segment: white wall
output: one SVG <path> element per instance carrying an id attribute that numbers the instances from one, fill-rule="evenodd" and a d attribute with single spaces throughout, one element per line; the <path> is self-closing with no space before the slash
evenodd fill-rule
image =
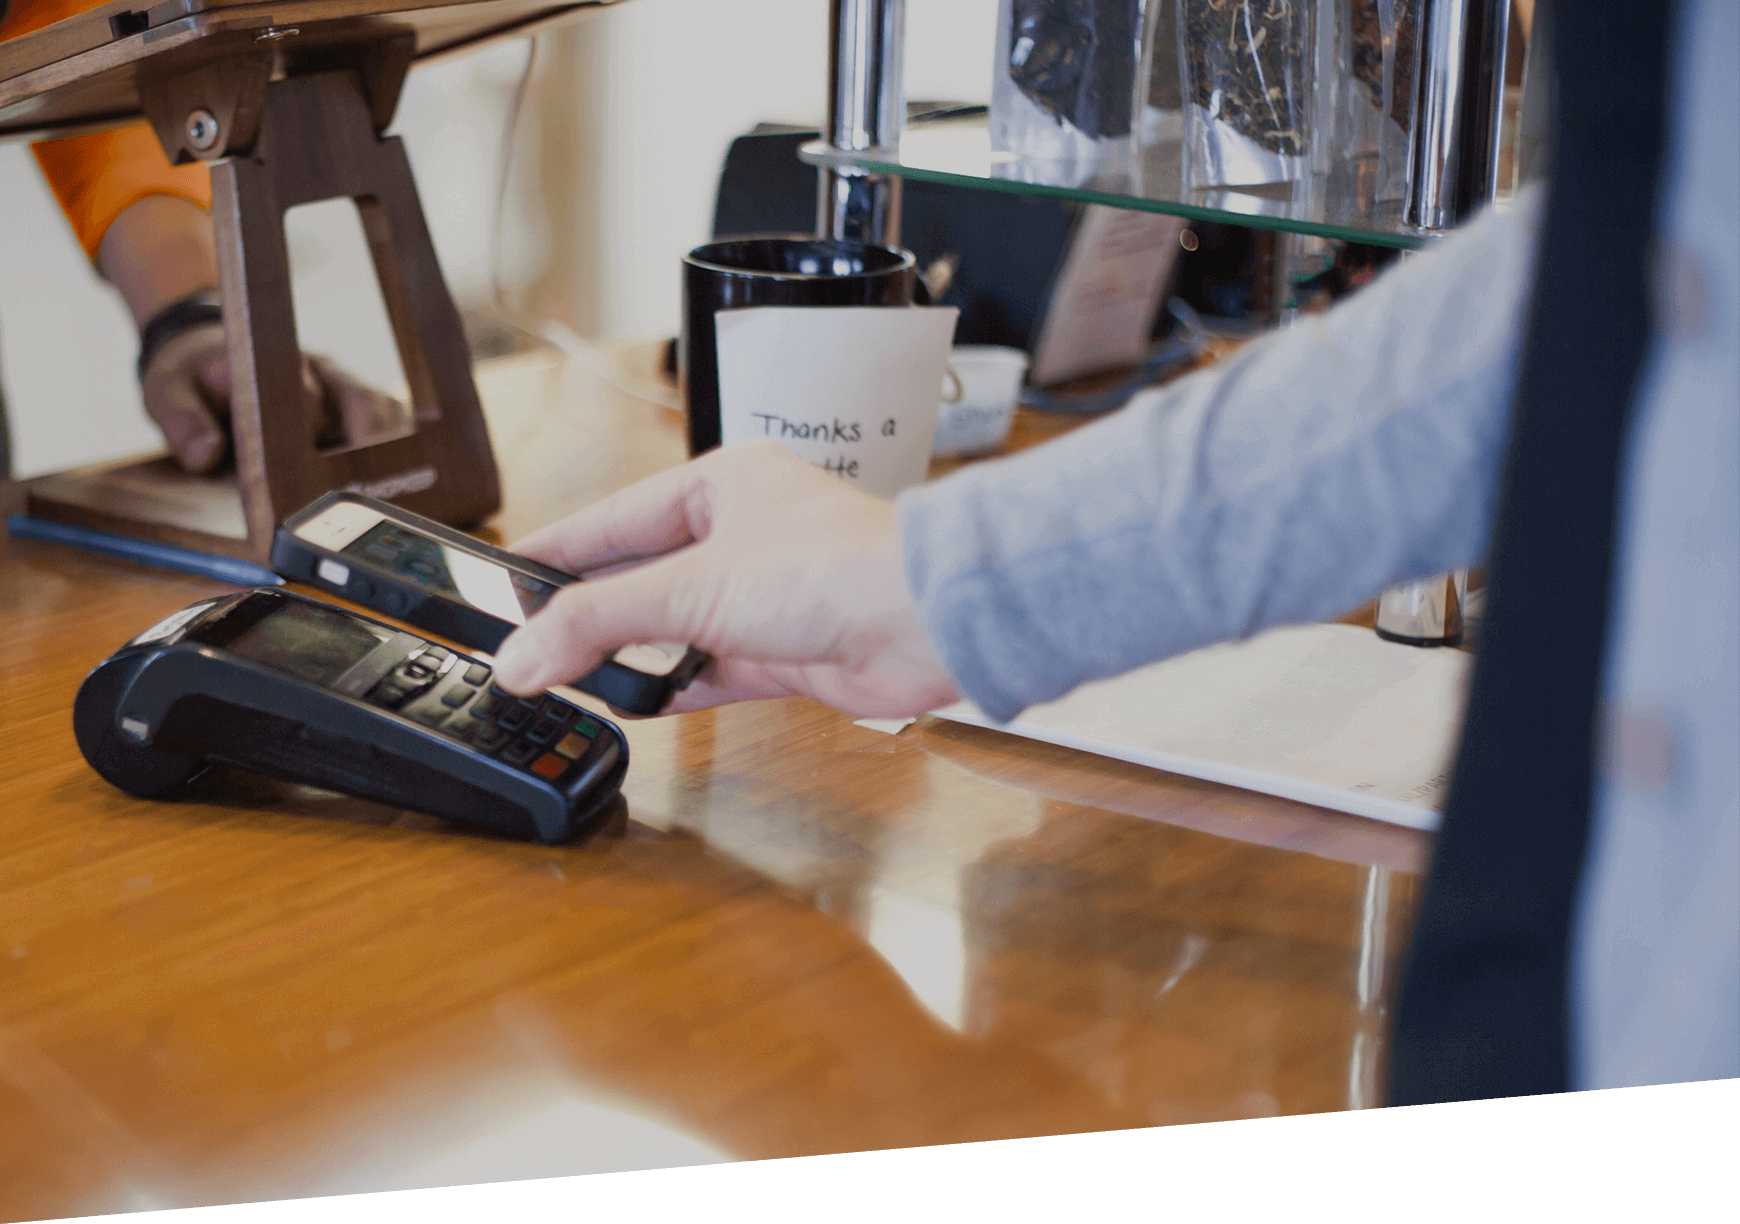
<path id="1" fill-rule="evenodd" d="M 134 453 L 160 445 L 154 429 L 137 409 L 137 386 L 131 369 L 137 343 L 131 320 L 117 297 L 96 276 L 41 179 L 26 145 L 0 145 L 0 383 L 11 427 L 15 471 L 27 476 L 105 457 Z"/>
<path id="2" fill-rule="evenodd" d="M 709 235 L 717 177 L 730 141 L 762 121 L 822 124 L 826 105 L 828 6 L 825 0 L 761 0 L 706 3 L 701 0 L 635 0 L 601 19 L 595 30 L 607 47 L 606 109 L 597 131 L 607 147 L 602 187 L 607 192 L 599 324 L 603 334 L 673 334 L 678 327 L 680 258 Z M 990 92 L 996 0 L 908 0 L 906 85 L 908 97 L 985 102 Z"/>
<path id="3" fill-rule="evenodd" d="M 730 140 L 763 120 L 819 124 L 825 107 L 827 0 L 633 0 L 583 18 L 572 34 L 546 40 L 540 88 L 577 95 L 543 99 L 529 109 L 516 140 L 516 166 L 504 233 L 504 270 L 511 291 L 536 297 L 586 331 L 609 335 L 675 334 L 680 256 L 707 238 L 718 172 Z M 16 473 L 30 475 L 151 449 L 158 439 L 139 409 L 132 369 L 137 337 L 113 293 L 95 276 L 43 186 L 25 145 L 0 145 L 0 379 L 12 424 Z M 462 308 L 485 306 L 496 168 L 505 114 L 526 51 L 518 41 L 417 70 L 409 81 L 394 130 L 405 136 L 443 270 Z M 384 387 L 400 379 L 360 232 L 341 204 L 298 209 L 288 220 L 300 340 Z M 996 0 L 908 0 L 908 96 L 975 100 L 988 98 Z"/>

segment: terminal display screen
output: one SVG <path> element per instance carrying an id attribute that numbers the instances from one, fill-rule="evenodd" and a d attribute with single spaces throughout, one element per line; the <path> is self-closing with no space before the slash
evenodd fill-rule
<path id="1" fill-rule="evenodd" d="M 224 644 L 228 652 L 317 685 L 328 686 L 387 639 L 388 633 L 341 611 L 299 602 L 286 602 Z"/>

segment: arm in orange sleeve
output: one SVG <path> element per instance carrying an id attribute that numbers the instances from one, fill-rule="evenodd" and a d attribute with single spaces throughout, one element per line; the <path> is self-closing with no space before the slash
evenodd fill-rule
<path id="1" fill-rule="evenodd" d="M 105 232 L 121 212 L 144 197 L 155 195 L 179 196 L 207 209 L 210 203 L 210 174 L 203 164 L 172 167 L 148 125 L 138 124 L 121 129 L 35 143 L 32 151 L 82 247 L 94 262 Z M 24 35 L 93 7 L 93 0 L 12 0 L 9 7 L 0 0 L 0 39 Z"/>
<path id="2" fill-rule="evenodd" d="M 169 196 L 210 209 L 210 175 L 203 163 L 172 168 L 149 127 L 138 124 L 118 130 L 40 142 L 32 147 L 39 164 L 84 249 L 120 293 L 141 329 L 191 290 L 214 288 L 218 276 L 209 219 Z M 161 336 L 141 367 L 143 404 L 187 471 L 206 472 L 222 461 L 228 444 L 222 428 L 233 386 L 222 323 L 199 315 Z M 406 432 L 412 422 L 409 406 L 360 383 L 325 359 L 303 358 L 304 410 L 315 438 L 360 444 Z M 94 0 L 10 0 L 0 0 L 0 40 L 23 35 L 90 8 Z"/>
<path id="3" fill-rule="evenodd" d="M 114 220 L 129 206 L 152 194 L 183 197 L 202 208 L 209 208 L 211 195 L 209 171 L 203 162 L 171 167 L 150 126 L 142 124 L 120 129 L 37 143 L 31 147 L 50 187 L 87 255 L 95 262 L 103 237 Z"/>

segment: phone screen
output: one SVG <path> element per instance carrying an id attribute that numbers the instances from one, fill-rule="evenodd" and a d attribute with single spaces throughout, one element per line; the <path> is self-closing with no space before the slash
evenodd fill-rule
<path id="1" fill-rule="evenodd" d="M 515 625 L 520 625 L 546 604 L 559 587 L 506 568 L 480 556 L 435 540 L 383 519 L 342 549 L 342 553 L 397 573 L 404 578 Z"/>

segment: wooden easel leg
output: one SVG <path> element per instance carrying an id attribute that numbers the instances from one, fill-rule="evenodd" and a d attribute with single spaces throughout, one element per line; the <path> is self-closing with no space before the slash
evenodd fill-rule
<path id="1" fill-rule="evenodd" d="M 404 66 L 383 53 L 371 93 L 366 53 L 356 65 L 271 81 L 257 105 L 216 109 L 249 117 L 244 148 L 225 143 L 212 165 L 213 211 L 233 385 L 231 412 L 236 459 L 236 485 L 174 473 L 164 461 L 52 478 L 30 496 L 31 512 L 265 562 L 276 522 L 331 489 L 360 490 L 457 527 L 477 526 L 500 505 L 499 481 L 459 316 L 441 274 L 401 140 L 378 135 L 391 116 Z M 291 207 L 341 197 L 357 204 L 410 388 L 416 431 L 374 444 L 320 450 L 304 397 L 282 219 Z M 202 78 L 159 91 L 180 106 L 198 103 Z M 158 485 L 175 488 L 171 502 L 213 504 L 164 514 L 165 498 L 139 495 Z M 180 132 L 173 113 L 152 116 L 160 134 Z M 209 88 L 233 88 L 232 73 L 210 75 Z M 170 148 L 171 155 L 187 161 L 187 149 Z"/>
<path id="2" fill-rule="evenodd" d="M 347 70 L 276 81 L 268 89 L 260 135 L 253 157 L 227 159 L 213 166 L 214 205 L 233 367 L 239 374 L 232 408 L 240 479 L 251 539 L 286 515 L 333 488 L 355 488 L 456 526 L 474 526 L 500 506 L 498 479 L 459 317 L 439 269 L 401 140 L 376 136 L 359 77 Z M 316 451 L 300 406 L 300 355 L 296 348 L 282 215 L 293 206 L 336 198 L 356 200 L 411 391 L 417 432 L 403 438 L 332 451 Z"/>

